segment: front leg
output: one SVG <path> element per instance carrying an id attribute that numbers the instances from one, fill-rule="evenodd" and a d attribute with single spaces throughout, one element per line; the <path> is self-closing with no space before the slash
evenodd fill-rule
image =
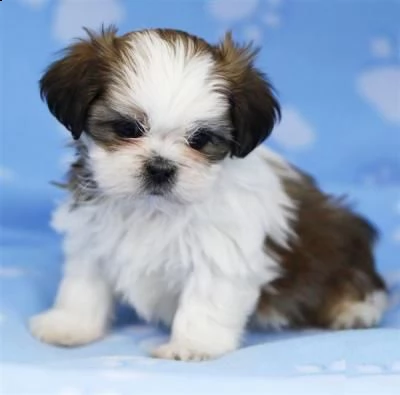
<path id="1" fill-rule="evenodd" d="M 78 262 L 76 265 L 70 262 L 67 265 L 67 272 L 62 280 L 54 306 L 47 311 L 34 317 L 30 321 L 30 329 L 33 335 L 43 342 L 63 346 L 77 346 L 92 342 L 102 337 L 106 332 L 110 317 L 112 308 L 112 295 L 109 287 L 101 276 L 94 270 L 87 271 L 79 270 L 79 267 L 85 268 L 85 262 Z"/>
<path id="2" fill-rule="evenodd" d="M 178 309 L 173 322 L 171 339 L 168 343 L 159 347 L 152 352 L 153 357 L 168 359 L 200 361 L 217 357 L 234 350 L 239 346 L 241 337 L 249 317 L 253 311 L 259 295 L 258 285 L 245 280 L 219 277 L 210 273 L 194 273 L 182 293 Z"/>

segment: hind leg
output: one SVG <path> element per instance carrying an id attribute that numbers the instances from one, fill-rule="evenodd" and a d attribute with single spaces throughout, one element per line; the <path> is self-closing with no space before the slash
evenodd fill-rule
<path id="1" fill-rule="evenodd" d="M 364 328 L 374 327 L 380 322 L 387 305 L 387 295 L 385 291 L 381 290 L 375 290 L 368 294 L 361 300 L 346 299 L 345 297 L 330 308 L 328 326 L 333 329 L 339 330 L 341 329 Z"/>
<path id="2" fill-rule="evenodd" d="M 323 326 L 337 330 L 344 329 L 366 328 L 373 327 L 379 324 L 386 309 L 388 300 L 386 291 L 381 280 L 376 274 L 361 272 L 355 269 L 346 270 L 347 279 L 345 278 L 343 282 L 337 280 L 331 283 L 323 304 L 321 305 L 319 315 L 321 319 Z"/>
<path id="3" fill-rule="evenodd" d="M 376 326 L 380 321 L 387 306 L 387 295 L 384 284 L 376 273 L 363 271 L 353 268 L 344 268 L 331 274 L 329 278 L 320 281 L 316 278 L 306 276 L 296 283 L 289 279 L 278 280 L 274 285 L 274 292 L 263 291 L 251 324 L 257 328 L 277 330 L 288 328 L 318 327 L 338 330 L 342 329 L 365 328 Z"/>

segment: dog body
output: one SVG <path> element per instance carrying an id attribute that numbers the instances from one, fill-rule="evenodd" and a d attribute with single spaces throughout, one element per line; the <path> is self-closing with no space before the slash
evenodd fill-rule
<path id="1" fill-rule="evenodd" d="M 76 140 L 77 161 L 72 165 L 68 182 L 71 197 L 56 210 L 53 221 L 54 228 L 65 235 L 64 248 L 66 258 L 65 273 L 53 309 L 32 319 L 31 328 L 34 335 L 46 342 L 70 346 L 88 343 L 104 336 L 111 322 L 114 299 L 120 298 L 132 305 L 145 320 L 171 325 L 171 340 L 152 352 L 155 357 L 189 360 L 200 360 L 216 357 L 237 348 L 247 322 L 266 328 L 316 326 L 341 329 L 376 325 L 386 305 L 385 286 L 374 268 L 372 250 L 376 235 L 371 225 L 348 208 L 344 202 L 322 193 L 312 179 L 260 144 L 269 135 L 279 114 L 279 105 L 265 76 L 253 66 L 254 52 L 250 46 L 235 45 L 229 34 L 218 47 L 183 32 L 163 29 L 135 32 L 118 38 L 112 28 L 69 47 L 65 57 L 51 65 L 41 81 L 41 90 L 52 112 L 71 132 Z"/>

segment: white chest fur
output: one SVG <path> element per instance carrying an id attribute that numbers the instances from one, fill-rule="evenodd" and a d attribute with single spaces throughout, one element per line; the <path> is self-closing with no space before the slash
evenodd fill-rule
<path id="1" fill-rule="evenodd" d="M 271 153 L 260 147 L 245 160 L 229 161 L 224 175 L 209 198 L 200 204 L 187 207 L 174 206 L 160 201 L 129 201 L 125 199 L 104 199 L 72 208 L 69 201 L 60 206 L 55 214 L 53 224 L 58 231 L 65 233 L 66 270 L 72 272 L 95 272 L 106 278 L 115 293 L 130 303 L 146 320 L 159 320 L 170 323 L 175 313 L 180 295 L 192 272 L 204 273 L 204 278 L 215 276 L 246 279 L 257 287 L 274 279 L 277 275 L 277 262 L 265 253 L 264 246 L 265 236 L 270 235 L 278 244 L 285 244 L 290 230 L 288 223 L 293 205 L 284 191 L 276 171 L 271 166 L 278 161 L 281 168 L 290 171 L 287 166 Z"/>

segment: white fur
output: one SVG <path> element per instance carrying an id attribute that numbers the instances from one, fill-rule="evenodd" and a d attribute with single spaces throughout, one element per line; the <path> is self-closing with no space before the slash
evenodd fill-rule
<path id="1" fill-rule="evenodd" d="M 361 302 L 347 302 L 335 319 L 332 325 L 332 329 L 349 329 L 358 326 L 369 327 L 377 325 L 381 319 L 383 314 L 387 307 L 388 300 L 387 299 L 387 294 L 383 291 L 375 291 L 370 294 Z"/>
<path id="2" fill-rule="evenodd" d="M 161 40 L 157 34 L 151 31 L 133 33 L 128 43 L 130 50 L 125 51 L 125 60 L 113 77 L 107 96 L 107 105 L 119 113 L 130 117 L 135 116 L 142 122 L 145 133 L 138 144 L 129 144 L 115 151 L 108 151 L 87 139 L 89 146 L 90 161 L 96 181 L 106 194 L 133 195 L 137 196 L 143 194 L 143 185 L 140 177 L 144 162 L 155 155 L 171 160 L 179 167 L 178 175 L 179 179 L 174 191 L 174 199 L 186 202 L 203 199 L 215 182 L 221 167 L 216 165 L 210 167 L 208 162 L 188 153 L 187 140 L 203 124 L 219 126 L 226 121 L 229 108 L 227 97 L 223 92 L 227 81 L 215 73 L 215 62 L 209 52 L 195 53 L 189 41 L 186 46 L 180 39 L 173 45 Z"/>
<path id="3" fill-rule="evenodd" d="M 288 318 L 274 309 L 269 309 L 267 313 L 262 312 L 258 312 L 253 318 L 252 323 L 255 327 L 262 329 L 266 329 L 281 330 L 288 327 L 290 323 Z"/>
<path id="4" fill-rule="evenodd" d="M 145 320 L 172 323 L 172 336 L 170 344 L 154 352 L 156 356 L 198 359 L 214 357 L 236 348 L 248 317 L 253 311 L 261 286 L 274 280 L 279 274 L 279 266 L 275 258 L 265 253 L 263 246 L 267 234 L 278 244 L 285 245 L 291 230 L 288 223 L 292 214 L 293 204 L 287 196 L 275 171 L 268 161 L 270 153 L 263 147 L 259 147 L 244 160 L 225 160 L 223 173 L 210 196 L 201 202 L 190 205 L 181 205 L 163 201 L 144 199 L 107 198 L 71 209 L 72 200 L 64 203 L 55 214 L 53 224 L 58 231 L 65 233 L 66 273 L 54 309 L 66 311 L 71 315 L 82 318 L 82 326 L 97 321 L 96 327 L 106 331 L 111 295 L 104 291 L 110 286 L 114 292 L 132 305 Z M 54 315 L 50 326 L 48 319 L 33 321 L 32 330 L 40 339 L 63 345 L 67 336 L 70 344 L 81 343 L 81 325 L 66 335 L 58 331 L 58 318 Z M 85 278 L 84 287 L 75 287 L 78 278 Z M 287 167 L 282 160 L 281 167 Z"/>
<path id="5" fill-rule="evenodd" d="M 54 308 L 36 316 L 31 321 L 31 331 L 36 337 L 45 342 L 66 346 L 77 346 L 97 340 L 105 334 L 112 312 L 112 291 L 105 280 L 99 276 L 100 272 L 89 264 L 85 264 L 85 257 L 83 253 L 79 260 L 74 260 L 73 254 L 68 261 L 65 270 L 65 275 L 60 285 Z"/>
<path id="6" fill-rule="evenodd" d="M 63 346 L 80 346 L 100 339 L 104 334 L 103 325 L 99 327 L 89 321 L 96 316 L 92 313 L 88 316 L 81 316 L 74 311 L 64 310 L 58 307 L 49 310 L 32 318 L 30 322 L 30 327 L 32 334 L 40 340 L 47 343 Z"/>
<path id="7" fill-rule="evenodd" d="M 265 251 L 265 239 L 268 234 L 277 245 L 286 245 L 291 232 L 289 224 L 295 206 L 282 187 L 279 171 L 296 178 L 296 173 L 280 158 L 261 146 L 244 159 L 227 159 L 213 164 L 187 147 L 186 140 L 203 123 L 218 126 L 226 122 L 229 103 L 222 89 L 225 83 L 215 72 L 212 54 L 199 52 L 179 41 L 173 46 L 160 39 L 153 31 L 132 34 L 123 63 L 115 75 L 106 97 L 107 106 L 127 116 L 146 114 L 142 120 L 146 133 L 136 143 L 127 143 L 115 150 L 106 150 L 88 138 L 84 139 L 88 152 L 88 161 L 101 194 L 100 198 L 75 206 L 72 200 L 65 202 L 55 213 L 53 224 L 56 230 L 65 234 L 64 248 L 66 259 L 65 275 L 53 310 L 32 320 L 32 332 L 45 341 L 58 344 L 79 344 L 101 337 L 107 329 L 114 295 L 122 298 L 133 306 L 142 317 L 149 321 L 160 321 L 172 326 L 172 335 L 169 343 L 155 351 L 154 355 L 167 358 L 194 359 L 212 358 L 236 348 L 248 318 L 253 312 L 261 287 L 279 276 L 279 262 Z M 156 154 L 174 162 L 178 166 L 177 179 L 172 190 L 166 197 L 148 196 L 142 185 L 143 164 Z"/>
<path id="8" fill-rule="evenodd" d="M 173 134 L 183 137 L 184 128 L 195 126 L 198 121 L 219 121 L 222 112 L 228 112 L 229 106 L 221 89 L 226 86 L 226 80 L 215 74 L 215 63 L 210 52 L 196 52 L 194 46 L 190 41 L 185 44 L 178 36 L 176 42 L 172 45 L 159 37 L 154 31 L 145 31 L 132 33 L 128 44 L 131 50 L 125 52 L 126 57 L 119 71 L 114 77 L 113 83 L 110 89 L 110 104 L 118 111 L 130 114 L 134 111 L 139 110 L 145 114 L 149 125 L 151 135 L 165 136 Z"/>

